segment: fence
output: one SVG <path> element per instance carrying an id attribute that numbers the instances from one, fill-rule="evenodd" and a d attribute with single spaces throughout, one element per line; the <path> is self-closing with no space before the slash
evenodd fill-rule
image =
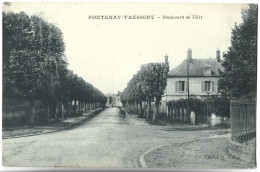
<path id="1" fill-rule="evenodd" d="M 256 137 L 256 99 L 242 99 L 240 100 L 234 100 L 230 101 L 230 111 L 231 131 L 231 139 L 234 141 L 241 142 L 239 143 L 244 143 L 247 145 L 251 143 L 254 144 L 255 142 L 254 138 Z"/>

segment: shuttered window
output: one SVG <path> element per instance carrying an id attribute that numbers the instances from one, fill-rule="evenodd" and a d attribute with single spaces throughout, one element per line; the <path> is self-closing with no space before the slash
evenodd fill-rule
<path id="1" fill-rule="evenodd" d="M 175 81 L 175 92 L 177 93 L 179 90 L 179 86 L 178 88 L 179 84 L 178 81 Z"/>
<path id="2" fill-rule="evenodd" d="M 202 81 L 201 84 L 201 91 L 204 92 L 205 92 L 205 81 Z"/>

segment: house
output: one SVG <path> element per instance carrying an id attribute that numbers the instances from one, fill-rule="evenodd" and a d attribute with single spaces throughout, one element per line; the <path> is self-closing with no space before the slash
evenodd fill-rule
<path id="1" fill-rule="evenodd" d="M 108 94 L 106 95 L 107 99 L 106 107 L 122 107 L 122 103 L 120 98 L 121 97 L 114 94 Z"/>
<path id="2" fill-rule="evenodd" d="M 208 97 L 214 95 L 218 95 L 218 81 L 220 77 L 220 71 L 224 71 L 222 64 L 221 66 L 222 61 L 220 58 L 220 52 L 218 49 L 216 52 L 216 58 L 200 59 L 192 58 L 192 50 L 188 49 L 187 55 L 187 59 L 183 61 L 183 62 L 168 73 L 167 85 L 164 96 L 162 98 L 162 102 L 164 111 L 166 111 L 165 107 L 167 102 L 171 100 L 185 99 L 188 98 L 188 94 L 191 97 L 195 97 L 199 98 L 203 100 Z M 166 64 L 168 62 L 166 58 Z"/>

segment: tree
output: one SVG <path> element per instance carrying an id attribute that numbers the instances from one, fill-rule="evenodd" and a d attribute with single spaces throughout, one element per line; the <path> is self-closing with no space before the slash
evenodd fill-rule
<path id="1" fill-rule="evenodd" d="M 22 12 L 18 14 L 12 13 L 3 13 L 3 86 L 4 96 L 10 96 L 10 92 L 16 95 L 26 97 L 30 99 L 32 110 L 30 122 L 34 125 L 35 123 L 35 104 L 36 100 L 39 100 L 46 105 L 47 112 L 49 115 L 49 106 L 56 110 L 55 111 L 54 117 L 64 116 L 63 109 L 64 103 L 75 101 L 78 102 L 78 111 L 81 112 L 85 103 L 84 110 L 86 110 L 86 103 L 92 103 L 96 108 L 105 103 L 106 99 L 102 92 L 88 83 L 82 78 L 78 76 L 66 68 L 68 64 L 64 53 L 65 48 L 62 31 L 54 25 L 37 16 L 29 16 Z M 76 110 L 76 104 L 74 104 L 74 110 Z"/>
<path id="2" fill-rule="evenodd" d="M 225 72 L 221 72 L 222 77 L 219 82 L 219 90 L 223 96 L 230 98 L 238 98 L 249 95 L 256 96 L 257 74 L 257 32 L 258 12 L 258 8 L 257 4 L 250 4 L 248 9 L 242 10 L 242 15 L 243 23 L 237 25 L 236 23 L 234 29 L 232 29 L 231 46 L 228 50 L 226 54 L 224 54 L 224 61 L 222 65 L 225 69 Z"/>
<path id="3" fill-rule="evenodd" d="M 161 63 L 150 63 L 148 64 L 142 65 L 139 71 L 138 71 L 136 75 L 134 75 L 127 85 L 127 88 L 123 90 L 122 97 L 122 101 L 125 102 L 130 102 L 134 103 L 138 102 L 141 111 L 140 116 L 142 116 L 142 102 L 145 101 L 147 102 L 147 113 L 146 117 L 148 118 L 149 116 L 151 104 L 151 99 L 155 98 L 156 111 L 153 116 L 153 122 L 156 122 L 159 111 L 159 107 L 160 101 L 166 87 L 167 81 L 168 71 L 169 69 L 167 64 Z"/>
<path id="4" fill-rule="evenodd" d="M 62 90 L 66 72 L 67 64 L 66 59 L 64 54 L 65 48 L 63 39 L 63 35 L 60 29 L 52 24 L 47 22 L 41 18 L 37 16 L 32 16 L 31 19 L 33 26 L 34 34 L 34 38 L 33 49 L 37 52 L 39 56 L 38 63 L 41 63 L 41 66 L 44 71 L 45 76 L 42 80 L 42 85 L 43 83 L 45 89 L 42 90 L 43 94 L 40 96 L 45 105 L 48 106 L 51 104 L 55 104 L 55 117 L 58 117 L 59 109 L 61 109 L 61 114 L 63 117 L 63 108 L 64 96 L 63 94 L 64 90 Z"/>
<path id="5" fill-rule="evenodd" d="M 155 122 L 156 122 L 159 111 L 159 106 L 161 99 L 161 97 L 163 94 L 167 84 L 168 71 L 169 69 L 167 65 L 163 63 L 150 63 L 145 66 L 143 66 L 143 79 L 144 83 L 143 88 L 145 93 L 146 91 L 146 96 L 150 102 L 151 97 L 155 97 L 155 101 L 156 111 L 153 115 L 153 117 L 152 121 Z"/>
<path id="6" fill-rule="evenodd" d="M 30 17 L 23 12 L 17 14 L 13 13 L 4 13 L 3 11 L 2 16 L 2 23 L 3 29 L 2 27 L 3 35 L 3 53 L 2 51 L 3 59 L 3 72 L 7 74 L 9 67 L 10 57 L 11 51 L 16 50 L 16 51 L 23 50 L 25 46 L 26 47 L 32 47 L 33 35 L 33 27 L 31 22 Z"/>
<path id="7" fill-rule="evenodd" d="M 61 90 L 60 74 L 67 68 L 67 64 L 64 58 L 64 51 L 65 51 L 62 33 L 57 27 L 36 16 L 31 17 L 22 12 L 18 14 L 9 13 L 7 14 L 3 13 L 4 19 L 3 23 L 4 31 L 3 53 L 4 69 L 4 78 L 10 78 L 21 94 L 28 97 L 31 101 L 32 110 L 31 123 L 34 124 L 35 120 L 35 100 L 39 99 L 47 105 L 53 104 L 53 99 L 57 107 L 61 99 Z"/>

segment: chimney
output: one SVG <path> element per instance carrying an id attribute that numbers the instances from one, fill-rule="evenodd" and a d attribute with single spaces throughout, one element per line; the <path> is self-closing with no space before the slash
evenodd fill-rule
<path id="1" fill-rule="evenodd" d="M 189 48 L 187 52 L 187 60 L 190 61 L 192 60 L 192 50 Z"/>
<path id="2" fill-rule="evenodd" d="M 220 62 L 220 50 L 218 49 L 217 48 L 216 55 L 217 62 Z"/>
<path id="3" fill-rule="evenodd" d="M 165 58 L 165 64 L 168 68 L 169 67 L 168 56 L 166 53 Z"/>

